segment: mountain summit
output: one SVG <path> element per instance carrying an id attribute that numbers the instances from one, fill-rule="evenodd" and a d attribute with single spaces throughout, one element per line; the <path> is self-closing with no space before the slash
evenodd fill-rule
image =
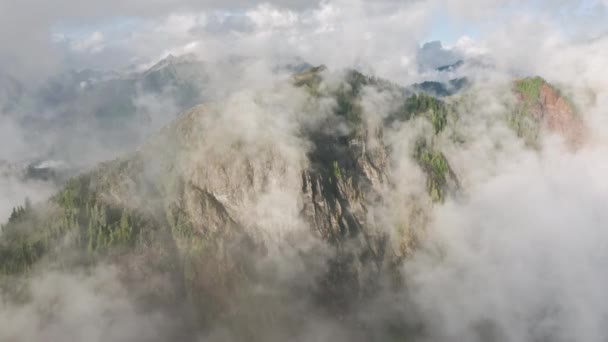
<path id="1" fill-rule="evenodd" d="M 302 335 L 306 329 L 304 312 L 313 312 L 344 328 L 345 334 L 356 340 L 372 340 L 380 330 L 385 338 L 398 339 L 416 329 L 394 323 L 401 313 L 384 313 L 389 316 L 365 317 L 366 310 L 378 304 L 378 294 L 399 290 L 405 282 L 397 269 L 423 238 L 433 207 L 467 192 L 444 144 L 461 147 L 468 139 L 458 134 L 461 117 L 472 94 L 441 99 L 423 93 L 411 95 L 407 89 L 353 70 L 333 74 L 321 66 L 298 74 L 275 89 L 238 94 L 221 103 L 210 103 L 189 109 L 132 153 L 100 165 L 93 170 L 69 181 L 65 188 L 39 207 L 28 205 L 16 212 L 4 227 L 0 240 L 0 271 L 7 280 L 5 287 L 39 268 L 88 269 L 107 264 L 117 268 L 118 278 L 137 305 L 178 312 L 185 325 L 203 330 L 221 326 L 229 332 L 227 339 L 249 341 Z M 533 89 L 518 82 L 514 90 L 519 102 L 506 117 L 521 134 L 523 116 L 570 136 L 568 120 L 574 120 L 574 108 L 546 83 Z M 390 98 L 391 108 L 373 107 L 373 99 Z"/>

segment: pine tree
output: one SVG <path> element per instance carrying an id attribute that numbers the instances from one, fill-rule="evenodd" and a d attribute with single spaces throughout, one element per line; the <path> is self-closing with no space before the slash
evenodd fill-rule
<path id="1" fill-rule="evenodd" d="M 122 213 L 120 221 L 119 229 L 120 233 L 120 238 L 121 242 L 129 242 L 129 241 L 131 237 L 132 229 L 129 223 L 129 220 L 128 215 L 126 210 L 123 210 Z"/>
<path id="2" fill-rule="evenodd" d="M 105 228 L 107 224 L 107 215 L 105 206 L 101 206 L 101 209 L 99 215 L 99 223 L 101 226 L 101 228 Z"/>
<path id="3" fill-rule="evenodd" d="M 94 226 L 94 219 L 95 219 L 93 215 L 91 215 L 89 219 L 89 223 L 87 232 L 88 242 L 87 249 L 88 247 L 88 252 L 91 253 L 93 252 L 95 247 L 94 244 L 94 235 L 95 237 L 94 231 L 95 233 Z"/>
<path id="4" fill-rule="evenodd" d="M 16 221 L 17 217 L 18 216 L 17 211 L 15 207 L 13 207 L 11 214 L 9 218 L 8 222 L 12 222 Z"/>
<path id="5" fill-rule="evenodd" d="M 97 234 L 96 249 L 98 250 L 103 248 L 104 246 L 105 241 L 104 236 L 104 229 L 105 228 L 101 227 L 97 230 Z"/>

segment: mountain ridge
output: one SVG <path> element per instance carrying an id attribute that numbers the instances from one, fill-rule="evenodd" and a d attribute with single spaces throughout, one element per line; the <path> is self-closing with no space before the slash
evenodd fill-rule
<path id="1" fill-rule="evenodd" d="M 394 269 L 416 246 L 430 217 L 430 208 L 459 193 L 461 185 L 455 170 L 437 142 L 439 136 L 447 136 L 459 113 L 453 102 L 422 94 L 408 96 L 405 88 L 349 70 L 340 82 L 328 82 L 327 68 L 318 67 L 296 75 L 290 82 L 296 85 L 282 100 L 292 99 L 290 115 L 283 119 L 272 113 L 273 104 L 257 98 L 238 98 L 228 105 L 209 103 L 188 110 L 133 152 L 121 158 L 101 164 L 92 171 L 69 181 L 66 187 L 37 212 L 31 207 L 5 225 L 0 240 L 0 269 L 3 274 L 18 275 L 40 265 L 60 261 L 63 265 L 109 262 L 118 266 L 121 279 L 136 292 L 138 299 L 162 305 L 186 302 L 196 312 L 195 319 L 201 326 L 245 320 L 261 325 L 245 334 L 251 338 L 263 340 L 263 327 L 269 324 L 248 316 L 259 300 L 276 309 L 283 295 L 307 298 L 329 315 L 346 315 L 366 305 L 380 289 L 398 287 L 402 281 Z M 407 152 L 419 171 L 423 192 L 410 194 L 414 206 L 402 208 L 405 220 L 397 219 L 398 235 L 392 234 L 382 226 L 388 222 L 373 207 L 392 201 L 390 194 L 396 183 L 391 157 L 394 149 L 383 137 L 402 125 L 412 125 L 417 122 L 425 128 Z M 398 104 L 380 124 L 367 121 L 363 97 L 369 88 L 397 97 Z M 313 273 L 306 281 L 288 271 L 289 278 L 281 280 L 281 273 L 268 278 L 266 272 L 280 266 L 281 258 L 297 258 L 300 271 Z M 297 329 L 298 317 L 286 312 L 281 321 L 290 329 Z M 267 296 L 253 290 L 263 285 L 278 292 Z M 256 114 L 236 113 L 241 100 Z M 525 107 L 530 118 L 544 121 L 533 109 Z M 329 113 L 310 118 L 323 111 L 324 103 L 331 100 Z M 76 257 L 63 255 L 70 250 L 76 251 Z M 531 94 L 531 99 L 542 97 L 542 92 Z M 263 130 L 255 127 L 263 121 Z M 264 132 L 271 132 L 272 140 Z"/>

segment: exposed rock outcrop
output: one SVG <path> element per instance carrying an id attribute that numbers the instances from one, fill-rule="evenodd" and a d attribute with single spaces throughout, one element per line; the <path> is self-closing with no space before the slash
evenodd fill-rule
<path id="1" fill-rule="evenodd" d="M 579 113 L 577 113 L 574 104 L 569 100 L 556 88 L 539 77 L 517 80 L 515 90 L 517 96 L 523 107 L 522 110 L 529 114 L 533 120 L 550 132 L 559 134 L 564 137 L 568 144 L 575 148 L 581 146 L 587 138 L 587 130 Z M 534 134 L 538 134 L 538 128 L 536 128 Z"/>
<path id="2" fill-rule="evenodd" d="M 282 322 L 285 337 L 301 328 L 301 312 L 296 309 L 302 302 L 318 304 L 314 308 L 333 317 L 346 317 L 353 307 L 362 306 L 380 289 L 400 284 L 399 273 L 391 272 L 415 242 L 415 232 L 424 228 L 424 205 L 439 204 L 460 189 L 459 179 L 437 142 L 456 114 L 447 102 L 427 95 L 406 96 L 403 88 L 349 70 L 340 84 L 329 86 L 323 83 L 323 66 L 295 76 L 298 115 L 283 122 L 262 110 L 252 123 L 238 105 L 228 108 L 218 103 L 192 108 L 130 155 L 100 165 L 96 169 L 73 180 L 38 212 L 25 212 L 8 224 L 0 242 L 0 273 L 14 275 L 48 263 L 85 266 L 102 262 L 116 264 L 121 278 L 142 303 L 166 306 L 184 305 L 193 309 L 197 328 L 242 322 L 252 325 L 234 340 L 263 340 L 264 327 Z M 423 121 L 426 128 L 406 156 L 426 179 L 426 197 L 413 208 L 398 204 L 410 221 L 394 223 L 395 233 L 384 227 L 372 208 L 385 204 L 385 195 L 395 184 L 391 146 L 383 137 L 394 126 L 415 120 Z M 523 109 L 535 119 L 579 144 L 583 128 L 572 106 L 549 84 L 518 87 Z M 366 121 L 361 98 L 367 86 L 397 94 L 398 108 L 374 125 Z M 313 121 L 309 117 L 322 103 L 329 103 L 329 112 Z"/>

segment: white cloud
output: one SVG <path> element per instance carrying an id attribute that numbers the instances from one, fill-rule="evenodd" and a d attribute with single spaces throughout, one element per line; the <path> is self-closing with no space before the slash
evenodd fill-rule
<path id="1" fill-rule="evenodd" d="M 204 14 L 171 14 L 156 28 L 156 32 L 164 34 L 171 35 L 179 36 L 188 35 L 196 26 L 205 21 L 205 17 Z"/>
<path id="2" fill-rule="evenodd" d="M 447 49 L 453 49 L 460 52 L 465 56 L 470 57 L 477 57 L 487 55 L 490 51 L 485 47 L 474 39 L 466 35 L 461 37 L 452 45 L 446 46 Z"/>
<path id="3" fill-rule="evenodd" d="M 255 24 L 257 29 L 262 30 L 273 30 L 293 27 L 299 20 L 298 16 L 294 11 L 280 9 L 267 4 L 263 4 L 252 10 L 247 12 L 246 16 Z"/>
<path id="4" fill-rule="evenodd" d="M 428 328 L 433 340 L 466 340 L 529 341 L 543 339 L 555 341 L 603 341 L 608 335 L 605 326 L 608 309 L 605 291 L 608 281 L 604 271 L 607 265 L 608 255 L 606 247 L 608 217 L 602 206 L 607 200 L 608 183 L 604 175 L 608 165 L 603 157 L 606 152 L 604 147 L 597 146 L 573 155 L 556 149 L 540 156 L 530 154 L 517 159 L 505 160 L 502 168 L 487 181 L 475 185 L 466 199 L 437 208 L 435 223 L 429 237 L 429 243 L 440 245 L 442 256 L 422 251 L 405 269 L 413 285 L 413 297 Z"/>
<path id="5" fill-rule="evenodd" d="M 73 50 L 77 52 L 81 52 L 93 53 L 93 54 L 101 52 L 105 46 L 105 39 L 103 33 L 96 31 L 89 36 L 84 38 L 85 39 L 77 40 L 73 41 L 70 45 Z"/>
<path id="6" fill-rule="evenodd" d="M 451 160 L 467 190 L 466 198 L 435 207 L 436 221 L 429 236 L 443 249 L 444 258 L 422 252 L 405 269 L 413 286 L 417 308 L 438 339 L 474 340 L 485 328 L 511 342 L 551 337 L 558 333 L 571 340 L 603 340 L 607 336 L 599 325 L 608 312 L 603 290 L 608 283 L 603 274 L 607 255 L 603 243 L 608 237 L 602 229 L 608 222 L 601 205 L 607 202 L 606 164 L 608 85 L 606 78 L 608 42 L 604 37 L 594 41 L 574 40 L 561 26 L 554 13 L 577 6 L 577 1 L 535 1 L 545 12 L 530 12 L 524 1 L 490 0 L 380 1 L 336 0 L 313 3 L 301 1 L 264 3 L 231 1 L 227 6 L 237 14 L 218 14 L 216 20 L 209 9 L 221 6 L 220 1 L 198 5 L 183 0 L 178 4 L 167 1 L 114 3 L 115 8 L 95 1 L 87 11 L 68 13 L 51 12 L 26 31 L 23 41 L 10 41 L 6 48 L 13 59 L 0 58 L 0 66 L 11 66 L 16 56 L 26 56 L 22 64 L 36 66 L 41 52 L 49 49 L 48 27 L 57 20 L 113 17 L 119 14 L 139 14 L 144 23 L 117 39 L 100 30 L 70 45 L 75 53 L 94 54 L 101 65 L 109 52 L 120 50 L 131 60 L 194 52 L 209 60 L 224 60 L 231 55 L 259 57 L 262 61 L 252 65 L 243 76 L 240 70 L 215 70 L 212 76 L 214 90 L 221 92 L 237 78 L 247 90 L 231 98 L 228 115 L 211 132 L 208 140 L 243 139 L 248 147 L 260 143 L 297 150 L 301 141 L 275 145 L 275 141 L 292 139 L 293 117 L 282 115 L 284 108 L 277 104 L 276 113 L 257 106 L 255 89 L 270 82 L 268 76 L 273 60 L 285 56 L 298 56 L 309 62 L 337 68 L 357 66 L 404 84 L 418 81 L 422 76 L 417 67 L 421 61 L 453 59 L 460 56 L 490 56 L 497 69 L 472 75 L 485 77 L 485 83 L 474 90 L 487 101 L 458 118 L 471 127 L 465 132 L 476 140 L 463 151 L 448 144 Z M 595 145 L 575 155 L 564 153 L 552 139 L 549 150 L 538 154 L 527 152 L 497 118 L 503 102 L 509 95 L 508 86 L 491 88 L 497 83 L 509 84 L 513 73 L 524 75 L 538 74 L 567 86 L 577 104 L 584 103 L 580 114 L 592 124 Z M 447 50 L 439 46 L 429 56 L 419 54 L 419 38 L 425 35 L 436 7 L 446 5 L 453 15 L 480 25 L 479 38 L 463 37 Z M 394 137 L 397 156 L 395 171 L 404 176 L 396 188 L 394 206 L 400 208 L 406 193 L 425 193 L 423 175 L 408 155 L 414 135 L 411 128 Z M 296 202 L 278 186 L 251 212 L 262 224 L 278 229 L 298 214 Z M 175 110 L 172 102 L 142 97 L 135 102 L 139 110 L 149 115 L 154 127 L 165 123 L 165 112 Z M 2 146 L 1 154 L 12 155 L 29 148 L 15 133 L 19 128 L 8 125 L 1 130 L 10 143 Z M 376 100 L 369 111 L 382 111 L 384 99 Z M 298 173 L 294 173 L 293 191 L 298 192 Z M 581 88 L 589 92 L 591 100 L 584 102 Z M 384 208 L 399 217 L 398 208 Z M 290 92 L 285 97 L 305 102 Z M 65 37 L 55 36 L 55 42 L 66 42 Z M 286 211 L 272 210 L 284 203 Z M 66 9 L 73 3 L 64 0 Z"/>

